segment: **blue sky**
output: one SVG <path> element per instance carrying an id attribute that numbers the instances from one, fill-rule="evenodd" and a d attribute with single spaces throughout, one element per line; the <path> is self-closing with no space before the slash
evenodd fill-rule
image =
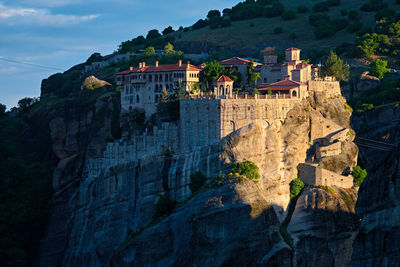
<path id="1" fill-rule="evenodd" d="M 191 25 L 200 18 L 204 18 L 210 9 L 222 9 L 237 4 L 240 0 L 204 0 L 200 1 L 188 0 L 165 1 L 159 0 L 55 0 L 0 0 L 0 103 L 6 104 L 7 108 L 15 106 L 18 100 L 24 97 L 39 96 L 41 80 L 57 72 L 62 72 L 79 63 L 83 62 L 94 52 L 99 52 L 105 55 L 113 52 L 121 41 L 129 40 L 138 35 L 146 35 L 149 30 L 154 28 L 161 31 L 168 26 L 178 27 Z M 28 63 L 23 65 L 9 60 Z"/>

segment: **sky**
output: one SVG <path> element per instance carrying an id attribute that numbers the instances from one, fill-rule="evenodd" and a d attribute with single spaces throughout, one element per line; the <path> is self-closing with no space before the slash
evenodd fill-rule
<path id="1" fill-rule="evenodd" d="M 41 80 L 55 73 L 64 71 L 77 64 L 84 62 L 94 52 L 99 52 L 103 55 L 111 54 L 122 41 L 129 40 L 139 35 L 146 35 L 149 30 L 157 28 L 160 32 L 169 25 L 176 29 L 180 26 L 190 26 L 200 18 L 204 18 L 210 9 L 223 9 L 234 5 L 241 0 L 204 0 L 200 1 L 190 0 L 107 0 L 0 0 L 0 103 L 5 104 L 8 109 L 17 105 L 18 100 L 24 97 L 36 97 L 40 95 L 40 88 Z"/>

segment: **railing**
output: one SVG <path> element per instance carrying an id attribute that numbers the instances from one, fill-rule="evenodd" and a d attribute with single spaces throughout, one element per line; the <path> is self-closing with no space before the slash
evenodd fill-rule
<path id="1" fill-rule="evenodd" d="M 180 99 L 183 100 L 201 100 L 222 99 L 297 99 L 299 98 L 295 96 L 293 97 L 289 94 L 284 94 L 264 95 L 256 95 L 240 94 L 226 95 L 220 96 L 208 95 L 198 94 L 200 95 L 185 96 L 181 96 Z"/>

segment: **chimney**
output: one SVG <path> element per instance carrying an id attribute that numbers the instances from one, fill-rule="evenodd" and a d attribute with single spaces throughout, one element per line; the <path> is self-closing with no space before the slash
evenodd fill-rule
<path id="1" fill-rule="evenodd" d="M 146 68 L 146 62 L 142 62 L 143 69 L 145 66 Z"/>
<path id="2" fill-rule="evenodd" d="M 159 61 L 156 61 L 155 64 L 155 65 L 158 69 L 159 63 Z"/>
<path id="3" fill-rule="evenodd" d="M 185 68 L 189 69 L 190 63 L 190 61 L 187 61 L 187 67 Z"/>
<path id="4" fill-rule="evenodd" d="M 139 68 L 142 68 L 142 62 L 139 62 Z"/>
<path id="5" fill-rule="evenodd" d="M 179 60 L 178 63 L 179 67 L 183 66 L 182 65 L 182 60 Z"/>
<path id="6" fill-rule="evenodd" d="M 129 70 L 130 68 L 131 72 L 133 70 L 133 66 L 130 66 Z"/>

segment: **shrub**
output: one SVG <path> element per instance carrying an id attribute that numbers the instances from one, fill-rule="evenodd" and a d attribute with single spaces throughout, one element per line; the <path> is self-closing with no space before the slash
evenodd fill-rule
<path id="1" fill-rule="evenodd" d="M 232 163 L 232 171 L 233 173 L 237 173 L 240 175 L 242 175 L 251 180 L 258 180 L 256 179 L 260 178 L 259 169 L 257 165 L 250 161 L 246 161 L 244 162 L 236 162 Z"/>
<path id="2" fill-rule="evenodd" d="M 279 34 L 283 32 L 283 28 L 281 27 L 276 27 L 274 30 L 274 34 Z"/>
<path id="3" fill-rule="evenodd" d="M 360 105 L 362 106 L 358 109 L 357 108 L 357 113 L 360 114 L 364 112 L 372 110 L 374 107 L 374 105 L 372 104 L 364 104 L 366 103 Z"/>
<path id="4" fill-rule="evenodd" d="M 351 173 L 352 177 L 353 175 L 353 180 L 354 186 L 359 187 L 366 177 L 367 176 L 367 172 L 366 170 L 361 168 L 360 166 L 355 166 L 357 167 L 354 167 Z"/>
<path id="5" fill-rule="evenodd" d="M 166 35 L 170 33 L 173 33 L 174 31 L 172 27 L 173 26 L 170 26 L 166 28 L 162 31 L 163 36 L 164 35 Z"/>
<path id="6" fill-rule="evenodd" d="M 326 24 L 330 22 L 330 18 L 328 14 L 324 13 L 320 14 L 311 14 L 309 17 L 309 22 L 315 27 L 319 27 L 319 25 L 321 25 Z"/>
<path id="7" fill-rule="evenodd" d="M 322 2 L 321 2 L 314 4 L 314 6 L 312 8 L 313 11 L 316 12 L 323 12 L 328 11 L 329 7 L 329 3 L 326 1 Z"/>
<path id="8" fill-rule="evenodd" d="M 360 18 L 360 16 L 358 12 L 354 10 L 350 10 L 348 13 L 348 16 L 349 20 L 358 21 Z"/>
<path id="9" fill-rule="evenodd" d="M 274 3 L 272 6 L 265 9 L 266 16 L 270 18 L 275 17 L 277 17 L 281 15 L 284 11 L 284 6 L 283 4 L 278 2 L 279 3 Z"/>
<path id="10" fill-rule="evenodd" d="M 346 28 L 349 22 L 347 21 L 349 20 L 343 19 L 337 19 L 333 20 L 333 22 L 337 31 L 339 31 Z"/>
<path id="11" fill-rule="evenodd" d="M 351 33 L 355 33 L 362 29 L 363 25 L 364 24 L 358 21 L 356 21 L 348 25 L 348 29 L 347 30 Z"/>
<path id="12" fill-rule="evenodd" d="M 290 199 L 292 199 L 300 195 L 300 194 L 305 186 L 305 185 L 301 179 L 297 178 L 290 183 Z"/>
<path id="13" fill-rule="evenodd" d="M 297 38 L 297 34 L 295 33 L 291 33 L 289 36 L 289 38 L 293 40 Z"/>
<path id="14" fill-rule="evenodd" d="M 304 13 L 308 12 L 308 7 L 304 5 L 299 6 L 297 8 L 297 12 L 300 13 Z"/>
<path id="15" fill-rule="evenodd" d="M 205 184 L 206 178 L 202 173 L 203 172 L 199 172 L 201 171 L 194 173 L 190 175 L 190 188 L 192 192 L 192 193 L 196 192 Z"/>
<path id="16" fill-rule="evenodd" d="M 341 0 L 327 0 L 327 1 L 330 7 L 331 6 L 339 6 L 341 4 Z"/>
<path id="17" fill-rule="evenodd" d="M 221 27 L 228 27 L 232 25 L 230 24 L 232 24 L 230 19 L 223 19 L 221 23 Z"/>
<path id="18" fill-rule="evenodd" d="M 369 1 L 363 4 L 360 8 L 361 11 L 368 12 L 374 12 L 382 10 L 387 8 L 388 6 L 389 5 L 381 0 L 372 0 L 374 1 Z"/>
<path id="19" fill-rule="evenodd" d="M 281 15 L 284 20 L 291 20 L 295 18 L 296 18 L 296 12 L 295 12 L 292 10 L 287 10 L 283 12 L 282 15 Z"/>
<path id="20" fill-rule="evenodd" d="M 162 218 L 168 216 L 172 213 L 176 206 L 177 205 L 176 201 L 171 200 L 169 196 L 160 195 L 154 207 L 154 212 L 153 219 L 157 219 Z"/>
<path id="21" fill-rule="evenodd" d="M 208 21 L 201 19 L 199 20 L 192 26 L 193 30 L 201 29 L 202 28 L 208 26 Z"/>
<path id="22" fill-rule="evenodd" d="M 323 24 L 319 25 L 314 32 L 315 36 L 317 39 L 321 39 L 333 36 L 337 31 L 337 30 L 334 24 L 330 22 L 331 23 Z"/>
<path id="23" fill-rule="evenodd" d="M 352 113 L 353 113 L 353 110 L 351 106 L 349 106 L 346 102 L 344 105 L 345 109 Z"/>
<path id="24" fill-rule="evenodd" d="M 390 72 L 390 70 L 386 68 L 388 63 L 387 61 L 379 59 L 377 59 L 370 64 L 369 69 L 370 74 L 380 79 L 383 79 L 386 74 Z"/>

